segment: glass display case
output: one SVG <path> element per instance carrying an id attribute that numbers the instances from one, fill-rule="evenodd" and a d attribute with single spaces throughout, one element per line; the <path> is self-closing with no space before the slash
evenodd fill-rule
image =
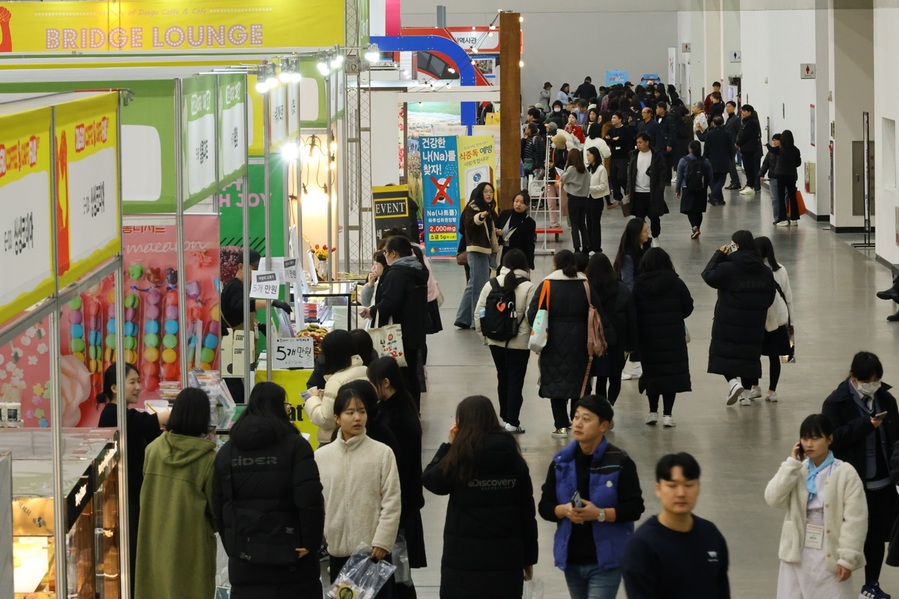
<path id="1" fill-rule="evenodd" d="M 54 532 L 57 525 L 54 514 L 52 453 L 52 434 L 47 430 L 20 429 L 3 431 L 0 442 L 12 455 L 12 517 L 14 598 L 19 599 L 40 599 L 62 597 L 73 599 L 116 599 L 120 598 L 118 469 L 117 433 L 115 429 L 68 429 L 64 431 L 62 464 L 65 511 L 67 590 L 56 594 Z"/>
<path id="2" fill-rule="evenodd" d="M 339 329 L 348 330 L 358 328 L 358 313 L 353 300 L 357 284 L 353 281 L 339 281 L 337 282 L 323 282 L 318 285 L 308 287 L 307 291 L 303 296 L 303 314 L 305 323 L 317 323 L 330 330 Z"/>

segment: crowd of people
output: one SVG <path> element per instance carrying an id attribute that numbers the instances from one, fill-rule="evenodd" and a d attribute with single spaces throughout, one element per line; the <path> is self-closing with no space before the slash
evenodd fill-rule
<path id="1" fill-rule="evenodd" d="M 529 188 L 540 193 L 546 212 L 546 229 L 561 229 L 561 216 L 566 216 L 574 251 L 602 252 L 601 220 L 603 211 L 623 205 L 626 214 L 649 220 L 653 247 L 659 247 L 662 217 L 670 212 L 664 193 L 673 183 L 679 211 L 689 219 L 692 240 L 699 237 L 706 207 L 725 205 L 723 190 L 733 190 L 742 195 L 757 195 L 766 176 L 771 190 L 773 223 L 778 226 L 796 226 L 801 213 L 797 193 L 797 170 L 803 161 L 789 129 L 773 135 L 763 156 L 762 130 L 758 115 L 751 105 L 723 99 L 720 82 L 715 82 L 705 101 L 686 106 L 673 85 L 664 84 L 595 86 L 589 77 L 572 93 L 567 82 L 553 98 L 551 82 L 546 82 L 537 102 L 528 108 L 522 139 L 521 153 L 523 173 L 531 182 Z M 745 181 L 741 184 L 738 164 L 743 166 Z"/>

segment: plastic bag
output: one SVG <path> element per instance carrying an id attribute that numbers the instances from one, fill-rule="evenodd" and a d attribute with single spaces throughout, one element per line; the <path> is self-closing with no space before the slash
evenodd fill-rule
<path id="1" fill-rule="evenodd" d="M 396 566 L 385 560 L 375 562 L 370 559 L 372 548 L 361 544 L 349 558 L 328 591 L 327 596 L 332 599 L 373 599 L 396 570 Z"/>
<path id="2" fill-rule="evenodd" d="M 544 599 L 544 588 L 542 580 L 538 578 L 533 578 L 530 580 L 524 582 L 524 586 L 523 599 Z"/>
<path id="3" fill-rule="evenodd" d="M 391 559 L 396 568 L 394 578 L 397 583 L 411 583 L 412 581 L 407 542 L 402 535 L 398 535 L 391 555 Z"/>

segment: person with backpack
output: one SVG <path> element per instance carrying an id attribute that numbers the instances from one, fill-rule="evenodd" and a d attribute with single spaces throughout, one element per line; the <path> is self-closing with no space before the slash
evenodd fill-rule
<path id="1" fill-rule="evenodd" d="M 708 159 L 702 157 L 702 147 L 700 141 L 694 140 L 689 143 L 689 153 L 680 160 L 677 166 L 676 195 L 680 200 L 680 212 L 687 215 L 691 228 L 691 239 L 698 239 L 701 233 L 701 227 L 703 216 L 707 206 L 707 192 L 714 175 L 711 164 Z"/>
<path id="2" fill-rule="evenodd" d="M 481 291 L 477 304 L 477 312 L 481 317 L 475 320 L 476 328 L 484 337 L 496 367 L 500 416 L 506 430 L 514 434 L 522 434 L 526 431 L 521 427 L 519 416 L 523 401 L 523 387 L 530 354 L 528 344 L 531 328 L 526 313 L 534 294 L 534 286 L 531 282 L 527 259 L 522 251 L 514 248 L 504 253 L 502 266 L 496 278 L 491 278 Z"/>

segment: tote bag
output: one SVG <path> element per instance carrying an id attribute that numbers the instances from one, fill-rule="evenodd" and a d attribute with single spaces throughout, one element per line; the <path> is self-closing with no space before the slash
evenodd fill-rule
<path id="1" fill-rule="evenodd" d="M 538 302 L 538 310 L 532 325 L 528 345 L 529 349 L 534 352 L 539 354 L 546 345 L 548 338 L 548 315 L 550 300 L 550 285 L 548 281 L 544 281 L 541 290 Z"/>
<path id="2" fill-rule="evenodd" d="M 401 368 L 408 366 L 405 356 L 402 335 L 401 324 L 393 324 L 392 320 L 385 326 L 370 329 L 368 332 L 372 340 L 374 348 L 379 355 L 393 357 Z"/>

